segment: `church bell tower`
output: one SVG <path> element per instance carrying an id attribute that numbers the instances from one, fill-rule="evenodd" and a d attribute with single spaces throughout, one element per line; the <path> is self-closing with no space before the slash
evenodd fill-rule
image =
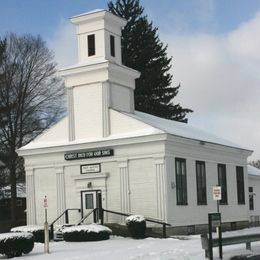
<path id="1" fill-rule="evenodd" d="M 76 30 L 78 43 L 78 63 L 68 68 L 63 69 L 59 72 L 64 78 L 68 96 L 69 140 L 72 141 L 93 138 L 100 138 L 110 136 L 110 109 L 114 109 L 118 111 L 130 113 L 134 113 L 134 99 L 135 79 L 139 77 L 140 73 L 132 69 L 122 65 L 121 46 L 121 30 L 126 24 L 125 20 L 104 10 L 94 10 L 94 11 L 75 16 L 70 19 L 72 23 L 76 26 Z"/>

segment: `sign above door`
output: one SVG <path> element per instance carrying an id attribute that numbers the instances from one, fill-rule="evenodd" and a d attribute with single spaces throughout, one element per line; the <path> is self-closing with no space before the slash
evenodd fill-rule
<path id="1" fill-rule="evenodd" d="M 79 166 L 81 167 L 81 174 L 92 173 L 97 173 L 101 172 L 101 167 L 100 163 L 98 164 L 91 164 L 83 165 Z"/>
<path id="2" fill-rule="evenodd" d="M 70 160 L 85 159 L 96 158 L 100 157 L 104 157 L 113 156 L 114 154 L 114 150 L 112 149 L 99 149 L 101 150 L 87 151 L 80 152 L 74 153 L 66 153 L 64 156 L 65 160 Z"/>

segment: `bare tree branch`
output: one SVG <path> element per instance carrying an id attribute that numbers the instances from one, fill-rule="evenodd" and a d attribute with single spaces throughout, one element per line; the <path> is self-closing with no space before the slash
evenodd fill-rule
<path id="1" fill-rule="evenodd" d="M 53 61 L 54 54 L 47 48 L 45 43 L 40 36 L 35 37 L 30 35 L 26 35 L 18 36 L 14 34 L 8 34 L 3 41 L 0 39 L 0 135 L 0 160 L 2 153 L 3 160 L 6 166 L 5 175 L 9 173 L 9 183 L 11 184 L 12 210 L 12 219 L 15 220 L 16 184 L 17 178 L 24 178 L 23 160 L 16 154 L 16 149 L 26 144 L 53 124 L 64 114 L 64 89 L 62 80 L 57 75 L 56 65 Z"/>

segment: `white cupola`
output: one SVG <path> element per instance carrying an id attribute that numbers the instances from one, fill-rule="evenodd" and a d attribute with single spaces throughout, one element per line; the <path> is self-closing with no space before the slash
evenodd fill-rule
<path id="1" fill-rule="evenodd" d="M 114 109 L 121 112 L 134 113 L 134 98 L 135 80 L 141 74 L 137 71 L 122 65 L 121 54 L 121 33 L 122 27 L 126 24 L 125 20 L 104 10 L 94 10 L 94 11 L 75 16 L 70 19 L 76 28 L 78 43 L 78 63 L 68 68 L 60 70 L 60 74 L 64 77 L 67 90 L 68 100 L 68 108 L 69 140 L 71 141 L 94 138 L 106 137 L 110 135 L 110 109 Z"/>
<path id="2" fill-rule="evenodd" d="M 122 64 L 121 57 L 121 30 L 126 24 L 125 20 L 106 11 L 102 10 L 94 10 L 94 11 L 76 16 L 72 17 L 70 20 L 76 27 L 78 42 L 78 55 L 79 63 L 89 62 L 93 62 L 95 60 L 108 60 L 114 62 L 118 64 Z"/>

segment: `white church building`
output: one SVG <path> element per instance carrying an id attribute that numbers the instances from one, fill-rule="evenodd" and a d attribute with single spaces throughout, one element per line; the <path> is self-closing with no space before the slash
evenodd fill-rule
<path id="1" fill-rule="evenodd" d="M 135 80 L 140 76 L 139 72 L 123 65 L 121 59 L 121 29 L 125 26 L 126 21 L 104 10 L 97 10 L 72 17 L 71 21 L 76 27 L 78 43 L 78 64 L 61 70 L 60 74 L 64 77 L 68 100 L 68 115 L 55 125 L 27 145 L 17 151 L 25 160 L 27 203 L 27 224 L 42 224 L 44 220 L 43 200 L 46 195 L 48 199 L 48 219 L 50 223 L 66 210 L 75 208 L 82 210 L 70 212 L 70 223 L 76 223 L 92 209 L 102 204 L 102 208 L 125 213 L 138 214 L 172 224 L 171 230 L 183 232 L 189 228 L 197 232 L 207 224 L 208 212 L 216 212 L 217 205 L 212 196 L 212 187 L 218 185 L 222 186 L 222 198 L 219 209 L 222 214 L 222 221 L 227 228 L 247 226 L 250 218 L 249 213 L 247 158 L 253 152 L 229 141 L 192 127 L 184 123 L 172 121 L 135 111 L 134 100 Z M 121 222 L 123 218 L 113 215 L 105 214 L 105 222 Z"/>

